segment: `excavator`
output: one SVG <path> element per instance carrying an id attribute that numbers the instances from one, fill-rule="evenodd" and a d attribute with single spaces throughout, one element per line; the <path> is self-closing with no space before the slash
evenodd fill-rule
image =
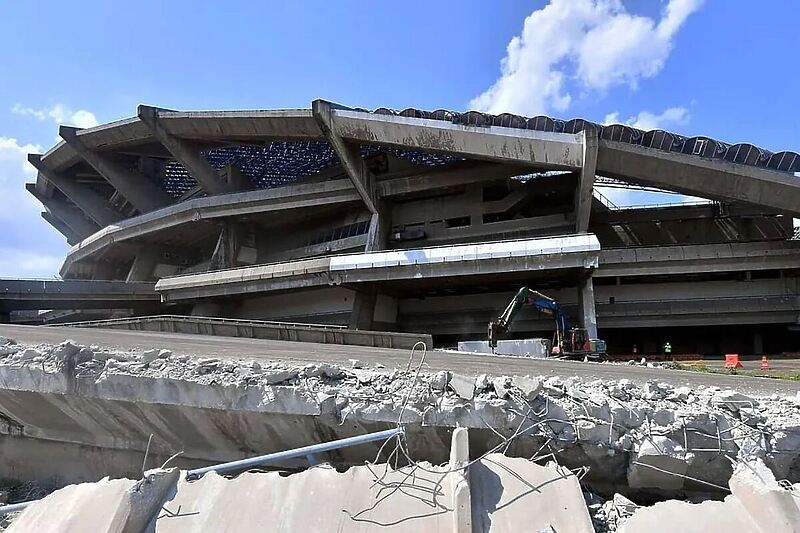
<path id="1" fill-rule="evenodd" d="M 532 305 L 542 312 L 555 318 L 556 327 L 553 336 L 551 356 L 556 358 L 567 359 L 586 359 L 598 361 L 606 360 L 606 344 L 604 340 L 590 338 L 586 329 L 581 327 L 571 327 L 567 316 L 557 301 L 537 291 L 532 290 L 527 287 L 522 287 L 501 314 L 489 323 L 488 328 L 489 345 L 494 353 L 498 340 L 509 332 L 512 321 L 524 305 Z"/>

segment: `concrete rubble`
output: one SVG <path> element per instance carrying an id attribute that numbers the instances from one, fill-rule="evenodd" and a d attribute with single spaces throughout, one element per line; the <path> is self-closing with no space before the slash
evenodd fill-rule
<path id="1" fill-rule="evenodd" d="M 255 443 L 243 454 L 226 445 L 226 439 L 256 443 L 266 438 L 261 427 L 275 423 L 271 436 L 280 435 L 279 450 L 402 423 L 408 428 L 408 447 L 415 459 L 440 463 L 447 460 L 448 448 L 443 442 L 453 427 L 470 428 L 470 456 L 486 454 L 521 457 L 532 468 L 549 460 L 580 474 L 581 483 L 604 497 L 579 505 L 581 512 L 590 513 L 597 529 L 631 528 L 661 506 L 691 509 L 702 506 L 717 508 L 730 487 L 743 503 L 748 485 L 736 485 L 746 476 L 735 465 L 760 464 L 773 476 L 770 490 L 786 491 L 786 483 L 800 483 L 800 397 L 756 397 L 714 387 L 677 387 L 656 381 L 637 383 L 625 379 L 588 381 L 566 376 L 468 376 L 457 371 L 421 372 L 415 381 L 419 357 L 402 369 L 370 367 L 359 362 L 345 366 L 326 363 L 291 364 L 264 360 L 200 358 L 156 347 L 142 352 L 113 350 L 66 341 L 57 345 L 22 345 L 0 338 L 0 438 L 59 441 L 99 447 L 115 454 L 125 447 L 141 450 L 149 432 L 160 436 L 162 457 L 183 448 L 178 439 L 196 427 L 181 459 L 195 465 L 234 459 L 259 451 Z M 344 451 L 330 456 L 342 467 L 362 463 L 364 456 Z M 218 414 L 249 417 L 223 429 Z M 18 397 L 36 394 L 36 409 L 26 407 Z M 70 417 L 56 424 L 48 410 L 56 408 Z M 81 421 L 80 411 L 92 411 L 91 425 Z M 15 459 L 15 473 L 25 478 L 25 466 Z M 541 471 L 519 476 L 530 483 Z M 68 398 L 75 411 L 67 410 L 61 398 Z M 642 503 L 679 498 L 649 506 Z M 181 407 L 181 411 L 163 410 L 172 405 Z M 313 424 L 308 433 L 300 423 Z M 184 430 L 183 416 L 192 422 Z M 686 497 L 703 504 L 684 503 Z M 779 509 L 791 508 L 783 499 Z M 558 524 L 545 524 L 558 532 Z M 71 472 L 61 476 L 69 482 Z"/>

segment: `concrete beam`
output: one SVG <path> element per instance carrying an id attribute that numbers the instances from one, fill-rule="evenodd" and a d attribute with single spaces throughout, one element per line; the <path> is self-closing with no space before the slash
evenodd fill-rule
<path id="1" fill-rule="evenodd" d="M 71 246 L 81 241 L 84 237 L 69 226 L 63 221 L 48 211 L 45 211 L 41 213 L 42 218 L 46 221 L 64 236 L 65 236 L 68 243 Z"/>
<path id="2" fill-rule="evenodd" d="M 78 185 L 76 182 L 58 172 L 53 171 L 43 164 L 41 154 L 28 154 L 28 160 L 39 172 L 43 176 L 57 188 L 91 219 L 101 227 L 105 227 L 123 219 L 122 215 L 111 207 L 107 200 L 88 187 Z"/>
<path id="3" fill-rule="evenodd" d="M 388 179 L 378 182 L 377 187 L 379 196 L 397 196 L 419 192 L 467 185 L 475 183 L 488 182 L 503 180 L 514 176 L 526 174 L 529 170 L 522 166 L 492 163 L 482 163 L 475 166 L 460 168 L 451 168 L 420 173 L 405 177 Z"/>
<path id="4" fill-rule="evenodd" d="M 349 329 L 364 330 L 368 330 L 372 329 L 375 309 L 377 298 L 377 288 L 373 283 L 362 289 L 356 291 L 350 318 L 348 325 Z"/>
<path id="5" fill-rule="evenodd" d="M 378 213 L 377 204 L 377 196 L 375 188 L 375 179 L 360 154 L 358 144 L 347 144 L 334 130 L 332 119 L 332 111 L 330 103 L 322 100 L 314 100 L 312 104 L 312 112 L 321 129 L 337 155 L 342 166 L 370 212 L 374 214 Z"/>
<path id="6" fill-rule="evenodd" d="M 140 120 L 147 125 L 153 135 L 172 155 L 175 159 L 182 164 L 209 195 L 231 192 L 230 186 L 222 180 L 216 169 L 208 163 L 200 153 L 183 140 L 173 136 L 164 123 L 159 120 L 159 109 L 150 106 L 140 105 L 137 110 L 137 114 Z"/>
<path id="7" fill-rule="evenodd" d="M 98 231 L 100 228 L 91 221 L 82 215 L 79 211 L 70 209 L 69 204 L 62 199 L 54 198 L 47 198 L 43 196 L 38 192 L 34 183 L 26 183 L 26 189 L 45 206 L 52 215 L 65 224 L 81 238 L 81 240 L 86 238 Z"/>
<path id="8" fill-rule="evenodd" d="M 222 223 L 218 240 L 210 260 L 209 270 L 219 270 L 236 267 L 238 265 L 237 258 L 242 242 L 244 234 L 243 228 L 238 224 L 229 220 L 227 220 Z"/>
<path id="9" fill-rule="evenodd" d="M 719 160 L 706 159 L 697 156 L 658 150 L 613 141 L 601 140 L 599 144 L 597 171 L 599 175 L 710 199 L 743 202 L 795 216 L 800 216 L 800 180 L 791 174 Z"/>
<path id="10" fill-rule="evenodd" d="M 581 131 L 579 135 L 582 144 L 583 164 L 576 193 L 575 209 L 576 213 L 576 232 L 580 233 L 584 233 L 588 231 L 589 224 L 593 199 L 593 190 L 596 168 L 598 148 L 598 138 L 594 132 Z"/>
<path id="11" fill-rule="evenodd" d="M 70 146 L 132 205 L 142 213 L 151 211 L 170 204 L 170 197 L 147 177 L 136 172 L 131 171 L 115 161 L 95 151 L 89 149 L 83 142 L 78 134 L 79 128 L 61 125 L 59 129 L 59 135 Z"/>
<path id="12" fill-rule="evenodd" d="M 493 126 L 483 127 L 454 124 L 445 121 L 376 114 L 342 109 L 331 109 L 331 127 L 334 133 L 346 140 L 354 142 L 389 145 L 410 149 L 429 150 L 478 159 L 519 164 L 536 168 L 559 168 L 576 170 L 582 168 L 582 146 L 576 135 L 526 130 Z"/>
<path id="13" fill-rule="evenodd" d="M 157 250 L 143 246 L 136 255 L 126 278 L 126 282 L 152 281 L 153 277 L 153 273 L 158 263 L 158 254 Z"/>

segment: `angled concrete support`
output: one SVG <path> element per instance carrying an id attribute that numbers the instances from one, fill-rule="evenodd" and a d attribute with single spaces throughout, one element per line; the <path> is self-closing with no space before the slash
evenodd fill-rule
<path id="1" fill-rule="evenodd" d="M 98 231 L 101 228 L 85 217 L 79 212 L 70 208 L 69 204 L 62 199 L 54 198 L 47 198 L 37 192 L 35 183 L 26 183 L 26 189 L 45 206 L 50 213 L 73 231 L 80 241 L 88 237 Z"/>
<path id="2" fill-rule="evenodd" d="M 59 129 L 59 135 L 73 149 L 140 212 L 145 213 L 169 205 L 170 199 L 166 193 L 145 176 L 126 168 L 117 162 L 105 156 L 86 147 L 78 135 L 79 128 L 61 125 Z"/>
<path id="3" fill-rule="evenodd" d="M 373 320 L 377 298 L 377 288 L 373 283 L 357 291 L 355 295 L 350 320 L 348 325 L 349 329 L 368 330 L 372 329 Z"/>
<path id="4" fill-rule="evenodd" d="M 136 255 L 126 278 L 126 282 L 149 281 L 153 280 L 153 274 L 158 263 L 159 254 L 157 250 L 152 248 L 142 247 Z"/>
<path id="5" fill-rule="evenodd" d="M 590 338 L 597 338 L 597 319 L 594 294 L 593 283 L 591 275 L 591 270 L 587 275 L 579 280 L 578 287 L 579 319 L 581 326 L 587 329 L 587 332 Z"/>
<path id="6" fill-rule="evenodd" d="M 111 207 L 107 200 L 89 188 L 78 185 L 75 181 L 45 166 L 41 160 L 41 154 L 28 154 L 28 160 L 40 173 L 44 178 L 56 187 L 93 221 L 97 223 L 101 228 L 115 223 L 122 219 L 122 215 Z"/>
<path id="7" fill-rule="evenodd" d="M 46 221 L 58 231 L 65 236 L 68 244 L 72 246 L 76 244 L 82 240 L 81 235 L 70 227 L 64 222 L 49 211 L 43 211 L 41 214 L 42 218 Z"/>
<path id="8" fill-rule="evenodd" d="M 209 195 L 220 194 L 232 191 L 231 187 L 223 181 L 214 167 L 196 150 L 187 143 L 170 133 L 163 122 L 159 120 L 158 109 L 150 106 L 140 105 L 137 113 L 139 118 L 150 130 L 153 135 L 172 155 L 175 159 L 182 164 Z"/>
<path id="9" fill-rule="evenodd" d="M 593 195 L 593 188 L 596 170 L 598 147 L 598 140 L 597 135 L 593 132 L 588 132 L 584 130 L 579 135 L 582 143 L 583 159 L 583 164 L 578 185 L 576 192 L 575 209 L 576 213 L 576 232 L 580 233 L 584 233 L 588 231 Z"/>
<path id="10" fill-rule="evenodd" d="M 369 252 L 385 250 L 387 246 L 391 229 L 391 208 L 382 201 L 379 205 L 379 212 L 372 214 L 366 240 L 364 251 Z"/>
<path id="11" fill-rule="evenodd" d="M 342 137 L 335 131 L 332 119 L 332 112 L 330 103 L 322 100 L 314 100 L 312 104 L 312 112 L 324 134 L 332 146 L 348 176 L 370 212 L 374 214 L 378 212 L 377 205 L 377 196 L 375 188 L 375 180 L 359 152 L 359 145 L 346 143 Z"/>
<path id="12" fill-rule="evenodd" d="M 234 267 L 238 265 L 237 256 L 244 237 L 242 227 L 232 221 L 224 221 L 222 226 L 218 240 L 210 261 L 209 270 L 220 270 Z"/>

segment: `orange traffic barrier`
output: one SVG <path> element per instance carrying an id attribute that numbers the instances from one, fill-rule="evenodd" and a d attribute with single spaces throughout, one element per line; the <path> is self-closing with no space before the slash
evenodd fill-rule
<path id="1" fill-rule="evenodd" d="M 729 369 L 744 368 L 739 359 L 739 354 L 725 354 L 725 362 L 724 367 Z"/>
<path id="2" fill-rule="evenodd" d="M 761 360 L 760 369 L 763 370 L 768 370 L 770 369 L 767 357 L 766 356 L 762 356 Z"/>

